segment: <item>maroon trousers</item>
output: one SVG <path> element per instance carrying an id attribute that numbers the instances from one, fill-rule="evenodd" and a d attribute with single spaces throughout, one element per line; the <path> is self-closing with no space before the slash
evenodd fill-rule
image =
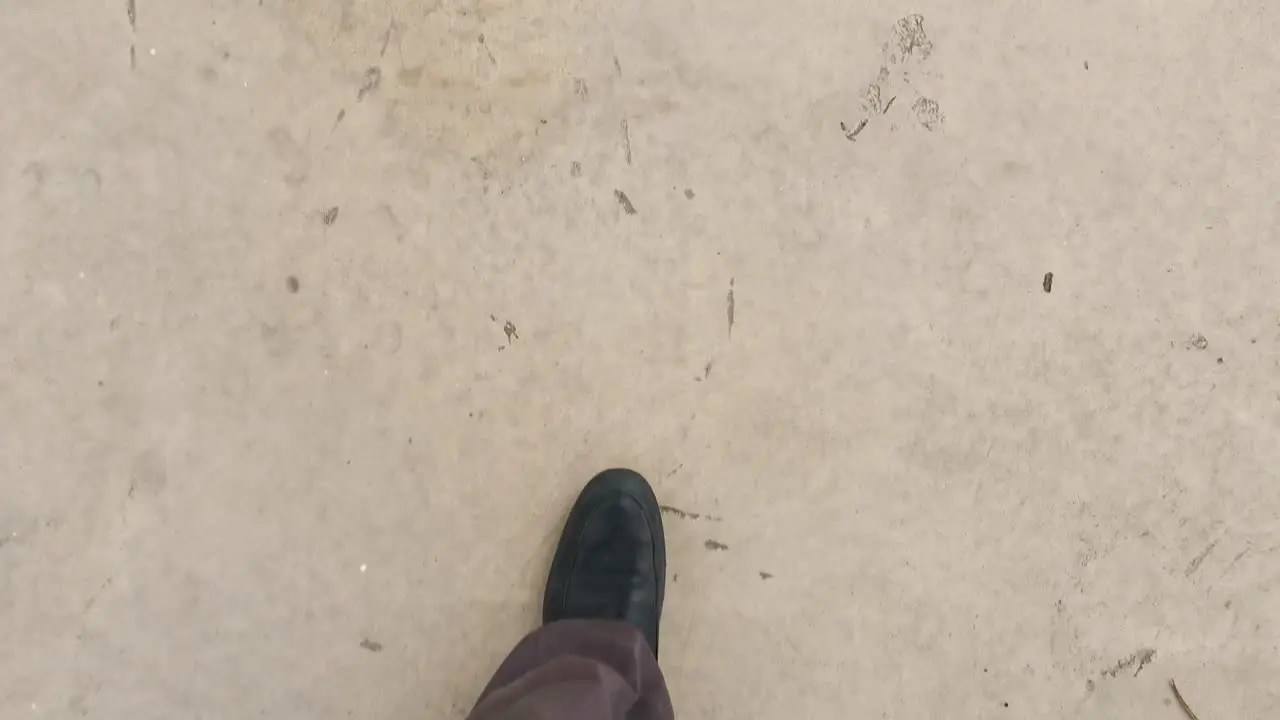
<path id="1" fill-rule="evenodd" d="M 482 693 L 468 720 L 674 720 L 674 713 L 665 683 L 656 658 L 641 634 L 631 626 L 619 621 L 589 620 L 566 620 L 545 625 L 526 636 L 511 652 Z"/>

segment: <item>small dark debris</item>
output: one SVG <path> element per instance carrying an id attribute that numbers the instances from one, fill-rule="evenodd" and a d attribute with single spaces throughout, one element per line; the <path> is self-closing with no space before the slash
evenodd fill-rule
<path id="1" fill-rule="evenodd" d="M 708 360 L 704 367 L 703 379 L 709 378 L 710 373 L 713 367 L 713 362 L 710 360 Z"/>
<path id="2" fill-rule="evenodd" d="M 866 127 L 868 120 L 864 117 L 856 126 L 851 129 L 843 122 L 840 123 L 840 127 L 847 140 L 854 141 L 859 133 Z"/>
<path id="3" fill-rule="evenodd" d="M 1043 278 L 1042 285 L 1043 290 L 1046 294 L 1051 292 L 1053 283 L 1054 275 L 1052 272 L 1046 272 Z"/>
<path id="4" fill-rule="evenodd" d="M 688 199 L 694 199 L 695 195 L 694 191 L 687 187 L 684 191 L 684 196 Z"/>
<path id="5" fill-rule="evenodd" d="M 881 111 L 882 115 L 887 113 L 893 104 L 896 100 L 896 96 L 892 96 L 886 103 L 884 107 Z"/>
<path id="6" fill-rule="evenodd" d="M 326 210 L 322 215 L 322 221 L 325 226 L 331 226 L 335 223 L 339 213 L 339 206 L 334 206 Z"/>
<path id="7" fill-rule="evenodd" d="M 715 540 L 709 539 L 704 542 L 704 547 L 709 550 L 716 551 L 723 551 L 728 550 L 728 546 Z"/>
<path id="8" fill-rule="evenodd" d="M 1009 703 L 1007 702 L 1003 702 L 1002 704 L 1004 708 L 1008 708 L 1009 707 Z"/>
<path id="9" fill-rule="evenodd" d="M 1216 361 L 1219 365 L 1225 364 L 1224 363 L 1224 358 L 1222 357 L 1218 357 Z"/>
<path id="10" fill-rule="evenodd" d="M 286 287 L 289 293 L 297 293 L 300 288 L 300 283 L 297 277 L 293 276 L 289 276 L 286 280 Z"/>
<path id="11" fill-rule="evenodd" d="M 615 198 L 622 207 L 625 213 L 629 215 L 635 215 L 637 212 L 634 206 L 625 193 L 620 190 L 615 190 L 614 192 Z"/>
<path id="12" fill-rule="evenodd" d="M 1083 62 L 1083 65 L 1085 70 L 1088 71 L 1089 69 L 1089 64 L 1087 60 Z"/>
<path id="13" fill-rule="evenodd" d="M 759 575 L 762 580 L 768 580 L 774 577 L 773 574 L 763 571 L 759 571 Z"/>
<path id="14" fill-rule="evenodd" d="M 581 177 L 582 173 L 582 167 L 580 162 L 576 161 L 572 161 L 570 167 L 570 173 L 571 177 Z"/>
<path id="15" fill-rule="evenodd" d="M 516 327 L 512 322 L 508 321 L 504 325 L 503 330 L 507 337 L 508 343 L 509 345 L 513 339 L 520 339 Z"/>
<path id="16" fill-rule="evenodd" d="M 1208 344 L 1208 340 L 1202 333 L 1195 333 L 1187 341 L 1189 346 L 1201 350 L 1207 349 Z"/>
<path id="17" fill-rule="evenodd" d="M 370 640 L 366 638 L 360 643 L 360 647 L 369 651 L 377 653 L 383 651 L 383 645 L 375 641 Z"/>

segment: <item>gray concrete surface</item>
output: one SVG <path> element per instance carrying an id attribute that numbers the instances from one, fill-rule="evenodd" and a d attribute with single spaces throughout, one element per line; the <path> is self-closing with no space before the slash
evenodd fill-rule
<path id="1" fill-rule="evenodd" d="M 602 466 L 629 465 L 650 475 L 665 502 L 699 518 L 668 515 L 671 573 L 662 658 L 681 718 L 1182 718 L 1169 679 L 1204 720 L 1280 717 L 1280 167 L 1273 125 L 1280 114 L 1279 8 L 1256 1 L 1158 4 L 652 0 L 609 3 L 491 0 L 69 0 L 8 3 L 0 23 L 0 718 L 461 718 L 499 658 L 537 619 L 542 579 L 559 523 L 578 486 Z"/>

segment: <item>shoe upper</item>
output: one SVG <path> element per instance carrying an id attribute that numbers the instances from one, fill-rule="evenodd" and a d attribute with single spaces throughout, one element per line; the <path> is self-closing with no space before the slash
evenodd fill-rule
<path id="1" fill-rule="evenodd" d="M 651 489 L 643 477 L 629 470 L 611 470 L 600 474 L 586 486 L 571 511 L 554 558 L 544 601 L 544 622 L 580 618 L 623 620 L 638 628 L 645 636 L 656 656 L 658 644 L 658 628 L 665 585 L 665 547 L 659 507 Z"/>

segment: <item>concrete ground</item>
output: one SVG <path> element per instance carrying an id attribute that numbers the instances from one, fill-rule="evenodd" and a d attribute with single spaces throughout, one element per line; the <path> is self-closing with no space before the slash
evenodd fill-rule
<path id="1" fill-rule="evenodd" d="M 665 504 L 671 569 L 661 660 L 682 718 L 1184 718 L 1169 680 L 1202 720 L 1280 716 L 1280 171 L 1279 7 L 1261 2 L 988 4 L 730 0 L 137 0 L 8 2 L 0 17 L 0 695 L 0 718 L 462 718 L 499 659 L 538 620 L 541 584 L 562 517 L 580 485 L 600 468 L 625 464 L 649 475 Z"/>

